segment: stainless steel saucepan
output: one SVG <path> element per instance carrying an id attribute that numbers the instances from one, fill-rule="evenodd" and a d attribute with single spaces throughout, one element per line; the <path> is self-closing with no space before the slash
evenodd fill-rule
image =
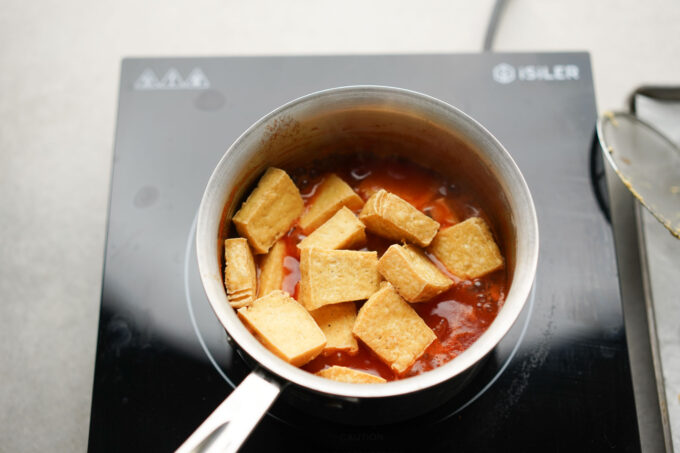
<path id="1" fill-rule="evenodd" d="M 539 242 L 536 212 L 528 187 L 515 162 L 496 138 L 481 125 L 458 109 L 426 95 L 402 89 L 374 86 L 353 86 L 331 89 L 311 94 L 290 102 L 262 118 L 237 139 L 218 163 L 205 189 L 197 220 L 197 256 L 202 283 L 212 307 L 234 345 L 252 366 L 252 372 L 185 442 L 177 451 L 236 451 L 275 400 L 282 397 L 290 404 L 318 416 L 344 423 L 387 423 L 410 418 L 432 410 L 455 394 L 513 325 L 529 296 L 536 272 Z M 332 155 L 358 151 L 399 155 L 433 169 L 473 190 L 488 214 L 506 259 L 509 287 L 505 301 L 496 318 L 479 339 L 460 355 L 445 365 L 417 376 L 383 384 L 348 384 L 321 378 L 284 362 L 260 344 L 242 323 L 228 303 L 223 280 L 222 245 L 231 224 L 230 220 L 243 198 L 268 166 L 290 168 Z"/>

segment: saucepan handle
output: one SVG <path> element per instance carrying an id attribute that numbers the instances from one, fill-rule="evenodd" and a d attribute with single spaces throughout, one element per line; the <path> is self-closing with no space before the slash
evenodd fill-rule
<path id="1" fill-rule="evenodd" d="M 281 392 L 280 385 L 266 379 L 257 371 L 252 371 L 243 381 L 214 411 L 175 452 L 178 453 L 197 453 L 236 452 Z"/>

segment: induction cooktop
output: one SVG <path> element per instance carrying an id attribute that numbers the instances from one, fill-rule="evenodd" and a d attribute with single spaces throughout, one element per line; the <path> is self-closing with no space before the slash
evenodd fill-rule
<path id="1" fill-rule="evenodd" d="M 431 413 L 395 425 L 349 426 L 328 422 L 297 411 L 281 400 L 276 402 L 243 446 L 243 451 L 573 451 L 640 451 L 640 444 L 611 229 L 599 206 L 590 181 L 588 151 L 593 138 L 596 115 L 590 60 L 587 53 L 488 54 L 181 58 L 132 58 L 122 62 L 119 103 L 89 443 L 89 451 L 174 451 L 250 371 L 247 365 L 231 347 L 202 290 L 196 263 L 194 244 L 196 211 L 211 171 L 231 143 L 254 121 L 285 102 L 316 90 L 356 84 L 390 85 L 423 92 L 452 104 L 481 122 L 504 144 L 524 174 L 536 204 L 542 243 L 534 290 L 520 318 L 463 391 Z"/>

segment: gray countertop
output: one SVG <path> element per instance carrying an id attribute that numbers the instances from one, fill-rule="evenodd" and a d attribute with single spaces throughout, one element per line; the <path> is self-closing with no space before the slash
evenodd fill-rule
<path id="1" fill-rule="evenodd" d="M 201 0 L 173 2 L 104 1 L 30 2 L 7 0 L 0 16 L 0 84 L 3 88 L 0 100 L 0 375 L 0 451 L 82 451 L 86 450 L 115 120 L 119 66 L 122 56 L 477 52 L 480 48 L 493 1 L 346 1 L 246 2 Z M 495 48 L 502 51 L 581 50 L 591 51 L 599 109 L 619 108 L 633 89 L 642 84 L 680 83 L 680 2 L 618 0 L 549 2 L 510 0 L 502 17 Z M 664 330 L 658 341 L 666 349 L 680 341 L 678 328 Z M 669 394 L 666 404 L 677 413 L 680 395 Z M 678 391 L 678 371 L 664 370 L 674 387 Z"/>

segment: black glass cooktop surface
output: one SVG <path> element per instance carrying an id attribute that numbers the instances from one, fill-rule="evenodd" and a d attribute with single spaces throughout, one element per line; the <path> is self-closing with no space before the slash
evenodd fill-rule
<path id="1" fill-rule="evenodd" d="M 200 286 L 193 245 L 195 214 L 211 171 L 229 145 L 254 121 L 283 103 L 310 92 L 342 85 L 365 84 L 391 85 L 419 91 L 447 101 L 480 121 L 506 146 L 524 174 L 536 203 L 542 247 L 534 290 L 520 318 L 462 393 L 431 413 L 399 424 L 356 427 L 334 424 L 296 411 L 279 400 L 245 443 L 243 451 L 604 451 L 640 451 L 611 230 L 598 206 L 590 185 L 588 153 L 593 136 L 596 113 L 589 57 L 586 53 L 517 54 L 127 59 L 123 62 L 89 444 L 89 451 L 173 451 L 248 373 L 248 367 L 231 347 Z"/>

